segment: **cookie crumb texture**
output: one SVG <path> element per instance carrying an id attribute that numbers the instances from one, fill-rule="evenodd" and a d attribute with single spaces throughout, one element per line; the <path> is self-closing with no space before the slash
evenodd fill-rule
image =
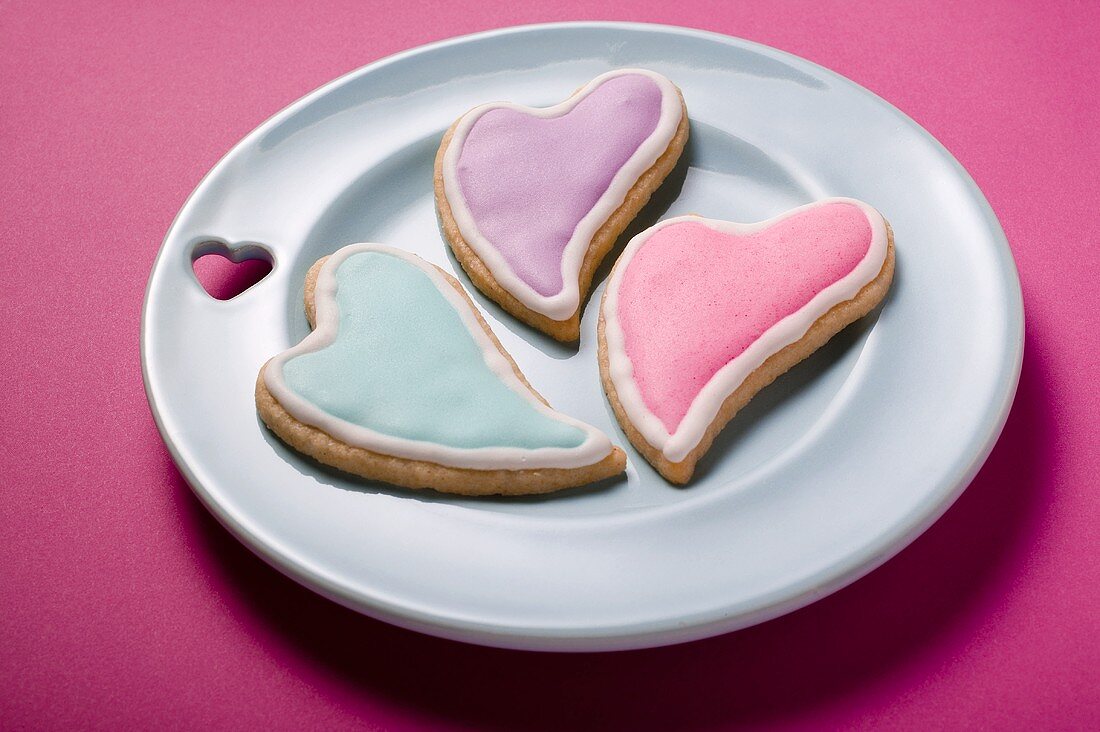
<path id="1" fill-rule="evenodd" d="M 305 307 L 314 331 L 301 343 L 267 362 L 257 378 L 255 397 L 261 419 L 284 443 L 324 464 L 362 477 L 414 489 L 425 488 L 465 495 L 512 495 L 544 493 L 594 482 L 624 471 L 625 454 L 596 429 L 551 409 L 529 384 L 504 350 L 457 281 L 438 268 L 410 254 L 379 245 L 353 245 L 317 262 L 307 274 Z"/>

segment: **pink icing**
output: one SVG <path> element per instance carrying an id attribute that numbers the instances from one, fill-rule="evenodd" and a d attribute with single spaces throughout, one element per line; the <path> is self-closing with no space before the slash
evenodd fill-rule
<path id="1" fill-rule="evenodd" d="M 652 79 L 637 73 L 609 78 L 563 116 L 543 119 L 518 110 L 501 108 L 485 112 L 469 130 L 456 166 L 462 194 L 480 233 L 497 249 L 518 277 L 542 296 L 552 296 L 563 290 L 562 261 L 564 251 L 578 224 L 609 187 L 615 175 L 656 128 L 661 115 L 662 91 Z"/>
<path id="2" fill-rule="evenodd" d="M 796 214 L 758 232 L 745 235 L 726 234 L 694 221 L 672 224 L 655 231 L 634 254 L 623 276 L 618 300 L 618 316 L 636 384 L 648 409 L 661 420 L 670 435 L 676 430 L 698 393 L 722 367 L 734 359 L 776 323 L 805 306 L 816 294 L 849 274 L 868 255 L 873 232 L 864 211 L 848 203 L 833 203 Z"/>

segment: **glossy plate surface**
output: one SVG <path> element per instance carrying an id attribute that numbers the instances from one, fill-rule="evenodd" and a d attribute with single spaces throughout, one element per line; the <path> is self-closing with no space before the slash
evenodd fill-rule
<path id="1" fill-rule="evenodd" d="M 699 638 L 750 625 L 807 604 L 862 576 L 905 546 L 947 509 L 977 471 L 1003 426 L 1017 383 L 1023 344 L 1022 306 L 1014 263 L 998 223 L 981 193 L 954 159 L 919 126 L 873 94 L 821 67 L 767 47 L 700 31 L 632 24 L 587 23 L 508 28 L 422 47 L 359 69 L 300 100 L 247 136 L 204 178 L 169 230 L 149 281 L 142 327 L 142 354 L 147 393 L 164 439 L 196 494 L 239 539 L 286 574 L 340 603 L 405 627 L 475 643 L 531 649 L 589 650 L 643 647 Z M 686 489 L 669 486 L 628 446 L 602 393 L 595 359 L 597 306 L 585 312 L 579 349 L 552 341 L 517 323 L 472 288 L 440 238 L 432 198 L 432 160 L 444 130 L 467 108 L 488 100 L 550 106 L 604 70 L 636 65 L 664 73 L 683 89 L 691 120 L 691 139 L 681 163 L 629 234 L 663 217 L 687 213 L 752 222 L 825 196 L 859 197 L 883 211 L 895 230 L 898 274 L 885 304 L 763 392 L 727 428 Z M 259 366 L 309 332 L 301 302 L 305 272 L 316 259 L 359 240 L 405 247 L 457 274 L 534 386 L 557 408 L 607 431 L 629 454 L 626 478 L 537 499 L 465 499 L 359 482 L 296 455 L 261 426 L 252 394 Z M 190 259 L 213 242 L 265 248 L 276 263 L 269 277 L 229 302 L 209 298 L 193 276 Z M 605 264 L 592 300 L 602 295 Z"/>

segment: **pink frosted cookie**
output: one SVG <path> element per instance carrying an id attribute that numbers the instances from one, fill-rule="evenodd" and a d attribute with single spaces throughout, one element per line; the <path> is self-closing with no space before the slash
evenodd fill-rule
<path id="1" fill-rule="evenodd" d="M 622 69 L 595 78 L 562 103 L 543 109 L 505 103 L 483 104 L 464 114 L 445 134 L 435 162 L 435 196 L 444 235 L 473 284 L 512 315 L 562 341 L 577 340 L 582 305 L 597 267 L 619 236 L 676 164 L 688 137 L 688 119 L 680 92 L 667 78 L 647 70 Z"/>
<path id="2" fill-rule="evenodd" d="M 687 216 L 662 221 L 633 238 L 616 264 L 603 297 L 599 327 L 599 359 L 603 383 L 611 404 L 630 441 L 667 480 L 685 484 L 721 429 L 757 392 L 829 340 L 836 333 L 874 308 L 889 289 L 894 269 L 893 237 L 887 221 L 871 206 L 853 199 L 833 198 L 806 205 L 764 222 L 745 224 Z"/>

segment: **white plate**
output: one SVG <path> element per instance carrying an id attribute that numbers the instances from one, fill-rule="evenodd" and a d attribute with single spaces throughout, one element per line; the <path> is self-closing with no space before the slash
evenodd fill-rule
<path id="1" fill-rule="evenodd" d="M 821 67 L 770 48 L 705 32 L 648 25 L 585 23 L 514 28 L 445 41 L 384 59 L 336 80 L 277 114 L 238 144 L 199 185 L 169 230 L 149 281 L 142 328 L 142 355 L 147 392 L 161 432 L 178 465 L 202 501 L 244 543 L 292 578 L 349 607 L 405 627 L 470 642 L 529 649 L 588 650 L 653 646 L 713 635 L 765 620 L 811 602 L 858 578 L 900 550 L 945 511 L 979 469 L 1003 425 L 1018 380 L 1024 323 L 1017 276 L 1003 233 L 982 194 L 954 159 L 919 126 L 873 94 Z M 624 65 L 650 68 L 669 76 L 685 92 L 693 133 L 681 164 L 641 219 L 684 213 L 752 222 L 824 196 L 856 196 L 879 208 L 894 226 L 898 260 L 894 287 L 882 309 L 856 324 L 757 397 L 723 433 L 688 488 L 669 486 L 628 446 L 602 394 L 595 359 L 596 306 L 585 311 L 580 349 L 557 344 L 517 323 L 470 288 L 491 325 L 533 383 L 558 409 L 603 428 L 629 451 L 627 478 L 539 499 L 468 499 L 410 492 L 348 478 L 297 456 L 263 428 L 254 409 L 253 384 L 261 363 L 308 333 L 300 297 L 309 264 L 349 242 L 378 241 L 409 249 L 466 279 L 441 240 L 432 204 L 432 160 L 443 131 L 465 109 L 490 99 L 549 106 L 601 72 Z M 230 302 L 215 301 L 203 292 L 189 266 L 197 244 L 209 241 L 265 246 L 277 263 L 268 278 Z"/>

